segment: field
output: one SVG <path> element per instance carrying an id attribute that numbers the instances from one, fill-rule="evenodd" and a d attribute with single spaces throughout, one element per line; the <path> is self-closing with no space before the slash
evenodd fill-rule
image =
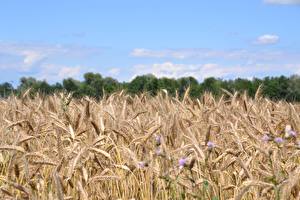
<path id="1" fill-rule="evenodd" d="M 120 92 L 98 101 L 89 98 L 73 99 L 69 96 L 61 94 L 43 98 L 38 96 L 31 100 L 26 93 L 20 98 L 12 97 L 0 101 L 0 199 L 7 199 L 114 199 L 150 199 L 208 199 L 213 200 L 238 199 L 300 199 L 300 151 L 296 133 L 300 130 L 300 105 L 283 102 L 273 102 L 260 96 L 259 90 L 253 100 L 242 94 L 232 94 L 224 92 L 224 96 L 218 100 L 208 94 L 197 100 L 190 99 L 187 92 L 183 98 L 169 97 L 164 90 L 158 96 L 152 97 L 146 94 L 133 97 Z"/>

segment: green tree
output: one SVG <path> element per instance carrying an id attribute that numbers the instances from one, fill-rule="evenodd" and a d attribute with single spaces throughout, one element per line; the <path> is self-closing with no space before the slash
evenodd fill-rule
<path id="1" fill-rule="evenodd" d="M 118 81 L 117 80 L 110 77 L 107 77 L 103 79 L 103 86 L 106 93 L 110 94 L 116 91 L 120 90 L 120 85 Z"/>
<path id="2" fill-rule="evenodd" d="M 215 95 L 217 95 L 217 96 L 221 94 L 221 90 L 222 82 L 220 79 L 217 79 L 213 77 L 208 77 L 210 78 L 206 78 L 201 85 L 201 88 L 202 92 L 210 92 Z"/>
<path id="3" fill-rule="evenodd" d="M 11 84 L 7 82 L 6 82 L 2 84 L 0 84 L 0 96 L 1 98 L 5 98 L 12 94 L 14 92 L 14 88 L 13 88 L 12 84 Z"/>
<path id="4" fill-rule="evenodd" d="M 158 80 L 158 88 L 161 89 L 166 89 L 171 96 L 175 96 L 176 91 L 178 88 L 178 83 L 175 79 L 171 78 L 168 78 L 164 77 L 159 79 Z"/>
<path id="5" fill-rule="evenodd" d="M 155 76 L 151 75 L 153 76 L 149 76 L 145 85 L 145 90 L 149 92 L 152 95 L 156 95 L 158 91 L 159 87 L 158 83 L 158 79 Z"/>
<path id="6" fill-rule="evenodd" d="M 287 88 L 289 87 L 289 79 L 283 76 L 279 76 L 281 77 L 267 77 L 263 79 L 263 94 L 268 97 L 274 100 L 286 99 L 288 96 L 288 92 Z"/>
<path id="7" fill-rule="evenodd" d="M 81 82 L 76 80 L 72 78 L 68 78 L 63 80 L 63 88 L 68 92 L 72 92 L 74 97 L 79 97 L 83 95 L 83 93 L 82 95 L 80 91 L 81 83 Z"/>
<path id="8" fill-rule="evenodd" d="M 88 73 L 84 74 L 84 80 L 82 88 L 86 89 L 81 92 L 85 94 L 93 97 L 100 98 L 103 96 L 104 82 L 103 78 L 102 77 L 99 73 Z"/>
<path id="9" fill-rule="evenodd" d="M 287 100 L 290 101 L 298 101 L 299 103 L 300 99 L 300 76 L 298 75 L 292 75 L 289 79 L 288 83 L 288 87 L 286 88 L 287 92 Z"/>
<path id="10" fill-rule="evenodd" d="M 138 76 L 133 79 L 128 85 L 128 92 L 132 94 L 138 94 L 142 92 L 146 92 L 147 90 L 147 88 L 152 90 L 150 91 L 153 91 L 156 86 L 155 80 L 154 82 L 155 76 L 151 74 L 147 74 L 149 75 Z M 157 86 L 158 88 L 158 83 Z M 152 84 L 151 82 L 152 80 Z"/>
<path id="11" fill-rule="evenodd" d="M 178 91 L 180 96 L 184 95 L 184 94 L 188 87 L 190 88 L 190 93 L 189 93 L 191 97 L 199 97 L 201 92 L 201 89 L 198 82 L 195 78 L 190 76 L 191 77 L 185 77 L 178 79 L 178 84 L 179 88 Z"/>

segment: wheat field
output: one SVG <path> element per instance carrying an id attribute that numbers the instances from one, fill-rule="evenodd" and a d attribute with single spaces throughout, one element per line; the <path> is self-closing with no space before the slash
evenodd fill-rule
<path id="1" fill-rule="evenodd" d="M 32 99 L 25 93 L 21 98 L 13 97 L 0 100 L 0 199 L 75 199 L 108 199 L 137 200 L 202 199 L 219 200 L 232 199 L 236 200 L 269 199 L 300 199 L 300 167 L 299 162 L 300 146 L 297 140 L 297 131 L 300 131 L 300 105 L 283 102 L 273 102 L 260 96 L 259 90 L 253 100 L 242 94 L 234 94 L 224 91 L 224 95 L 217 99 L 207 93 L 199 99 L 190 99 L 187 92 L 183 98 L 169 97 L 166 91 L 162 92 L 154 97 L 144 94 L 132 97 L 123 92 L 115 93 L 98 101 L 87 97 L 82 99 L 72 99 L 70 95 L 62 94 L 46 97 L 37 96 Z"/>

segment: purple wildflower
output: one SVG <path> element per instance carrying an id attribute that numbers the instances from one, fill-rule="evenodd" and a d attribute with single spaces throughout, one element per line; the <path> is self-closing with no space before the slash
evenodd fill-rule
<path id="1" fill-rule="evenodd" d="M 209 141 L 207 142 L 207 146 L 209 149 L 213 149 L 215 146 L 215 144 L 213 142 Z"/>
<path id="2" fill-rule="evenodd" d="M 288 133 L 289 136 L 292 137 L 296 137 L 297 133 L 295 131 L 291 130 L 289 130 Z"/>
<path id="3" fill-rule="evenodd" d="M 179 161 L 179 168 L 181 169 L 186 166 L 187 159 L 185 158 L 181 158 Z"/>
<path id="4" fill-rule="evenodd" d="M 292 137 L 296 137 L 297 133 L 294 131 L 292 129 L 291 125 L 286 125 L 285 130 L 285 137 L 287 138 Z"/>
<path id="5" fill-rule="evenodd" d="M 157 156 L 161 156 L 163 153 L 162 149 L 161 148 L 157 148 L 155 151 L 155 153 Z"/>
<path id="6" fill-rule="evenodd" d="M 284 140 L 280 137 L 276 137 L 274 140 L 275 142 L 279 144 L 284 142 Z"/>
<path id="7" fill-rule="evenodd" d="M 161 136 L 159 135 L 155 137 L 156 144 L 158 147 L 161 143 Z"/>
<path id="8" fill-rule="evenodd" d="M 292 130 L 292 129 L 291 125 L 286 125 L 285 130 L 285 132 L 288 132 Z"/>
<path id="9" fill-rule="evenodd" d="M 297 144 L 297 148 L 300 149 L 300 141 L 298 141 Z"/>
<path id="10" fill-rule="evenodd" d="M 148 165 L 146 162 L 142 161 L 140 162 L 138 162 L 138 167 L 141 169 L 147 167 Z"/>
<path id="11" fill-rule="evenodd" d="M 269 137 L 266 133 L 262 138 L 262 141 L 267 142 L 271 140 L 270 135 Z"/>

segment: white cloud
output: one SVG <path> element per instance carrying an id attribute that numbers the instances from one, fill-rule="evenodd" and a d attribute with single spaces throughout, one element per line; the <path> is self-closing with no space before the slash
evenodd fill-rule
<path id="1" fill-rule="evenodd" d="M 246 78 L 265 75 L 292 74 L 299 72 L 300 68 L 299 62 L 300 52 L 296 51 L 280 50 L 272 50 L 268 49 L 262 50 L 248 50 L 244 49 L 234 50 L 195 49 L 164 49 L 160 50 L 140 49 L 135 49 L 131 52 L 131 56 L 151 58 L 158 58 L 171 59 L 173 62 L 166 62 L 162 61 L 162 63 L 148 64 L 139 65 L 135 66 L 133 74 L 136 75 L 151 73 L 159 77 L 163 76 L 177 78 L 187 76 L 193 76 L 199 80 L 203 80 L 205 77 L 214 76 L 214 77 L 229 78 L 241 77 Z M 199 62 L 203 64 L 175 64 L 175 59 L 184 61 L 189 60 L 189 62 Z M 267 37 L 260 38 L 266 42 L 271 42 L 271 39 Z"/>
<path id="2" fill-rule="evenodd" d="M 130 54 L 131 56 L 138 57 L 143 57 L 162 58 L 167 58 L 165 57 L 171 58 L 182 59 L 194 57 L 208 57 L 212 56 L 216 54 L 220 54 L 221 52 L 207 50 L 205 49 L 169 49 L 157 50 L 153 50 L 142 48 L 135 48 Z"/>
<path id="3" fill-rule="evenodd" d="M 41 53 L 32 51 L 25 51 L 21 53 L 23 54 L 21 55 L 24 55 L 24 59 L 23 61 L 25 65 L 31 65 L 40 60 L 44 57 L 43 56 Z"/>
<path id="4" fill-rule="evenodd" d="M 282 60 L 298 60 L 300 53 L 292 53 L 284 51 L 276 50 L 266 50 L 252 51 L 243 49 L 233 50 L 225 50 L 203 49 L 164 49 L 160 50 L 140 49 L 135 49 L 129 54 L 134 57 L 151 58 L 160 58 L 181 59 L 179 60 L 188 59 L 192 59 L 190 58 L 205 60 L 214 59 L 218 59 L 238 61 L 246 62 L 253 61 L 272 61 L 277 60 L 275 61 Z M 270 42 L 272 41 L 262 37 L 262 40 L 266 40 L 263 42 Z"/>
<path id="5" fill-rule="evenodd" d="M 232 74 L 242 72 L 244 69 L 238 66 L 230 67 L 223 67 L 217 64 L 211 63 L 204 64 L 200 65 L 194 64 L 188 65 L 190 64 L 175 64 L 171 62 L 164 62 L 166 63 L 147 65 L 137 65 L 134 67 L 134 71 L 135 75 L 134 76 L 145 74 L 152 74 L 156 76 L 157 77 L 164 77 L 177 78 L 181 77 L 192 76 L 198 79 L 199 80 L 203 80 L 203 79 L 211 76 L 218 77 L 225 77 Z"/>
<path id="6" fill-rule="evenodd" d="M 60 81 L 66 78 L 72 78 L 79 79 L 83 69 L 87 69 L 85 67 L 79 66 L 68 66 L 62 65 L 48 64 L 44 64 L 43 66 L 42 64 L 40 71 L 36 74 L 33 76 L 40 80 L 46 80 L 51 82 L 55 82 Z"/>
<path id="7" fill-rule="evenodd" d="M 66 67 L 62 67 L 58 73 L 58 77 L 61 79 L 72 77 L 78 77 L 76 76 L 80 75 L 81 68 L 80 66 L 74 67 L 68 67 L 64 66 Z"/>
<path id="8" fill-rule="evenodd" d="M 278 43 L 280 38 L 279 37 L 278 35 L 270 34 L 267 34 L 260 36 L 256 39 L 255 43 L 258 44 L 263 45 L 274 44 Z"/>
<path id="9" fill-rule="evenodd" d="M 108 70 L 108 75 L 115 76 L 119 75 L 121 70 L 120 68 L 112 68 Z"/>
<path id="10" fill-rule="evenodd" d="M 235 78 L 240 77 L 247 78 L 256 76 L 260 74 L 264 74 L 281 73 L 283 72 L 292 74 L 295 73 L 300 72 L 300 64 L 261 64 L 241 65 L 229 66 L 231 65 L 222 65 L 214 63 L 200 64 L 177 64 L 170 62 L 163 63 L 159 63 L 147 65 L 148 64 L 142 64 L 134 66 L 133 73 L 135 78 L 137 75 L 152 74 L 158 77 L 164 77 L 177 78 L 189 76 L 193 76 L 200 81 L 208 77 L 229 78 Z"/>
<path id="11" fill-rule="evenodd" d="M 33 51 L 29 50 L 26 50 L 19 53 L 23 56 L 23 65 L 20 65 L 20 69 L 23 71 L 27 71 L 30 70 L 33 65 L 44 59 L 45 59 L 46 54 L 45 56 L 42 52 Z"/>
<path id="12" fill-rule="evenodd" d="M 80 46 L 68 45 L 59 45 L 35 44 L 13 43 L 8 43 L 0 42 L 0 68 L 3 69 L 7 68 L 11 69 L 13 66 L 13 69 L 22 72 L 26 71 L 30 71 L 36 64 L 43 64 L 45 60 L 49 61 L 49 60 L 62 57 L 65 58 L 67 57 L 72 58 L 78 58 L 100 53 L 100 49 L 96 48 Z M 11 59 L 7 60 L 8 56 Z"/>
<path id="13" fill-rule="evenodd" d="M 289 5 L 296 4 L 300 4 L 300 0 L 264 0 L 265 3 L 272 4 L 276 4 Z"/>

